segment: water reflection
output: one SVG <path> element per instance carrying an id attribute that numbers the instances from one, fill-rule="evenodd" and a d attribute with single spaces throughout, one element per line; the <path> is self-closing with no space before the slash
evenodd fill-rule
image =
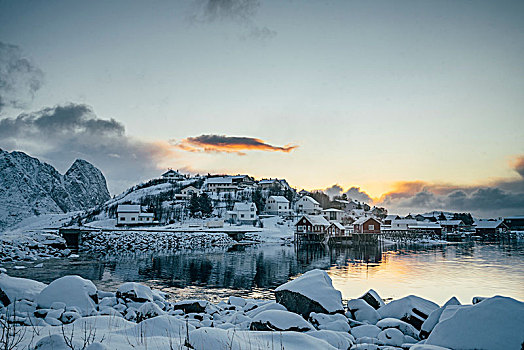
<path id="1" fill-rule="evenodd" d="M 123 281 L 138 281 L 174 294 L 176 298 L 204 298 L 215 301 L 233 294 L 248 297 L 272 297 L 272 290 L 277 286 L 302 273 L 315 268 L 325 269 L 332 276 L 335 287 L 342 291 L 344 298 L 356 297 L 372 287 L 384 297 L 400 297 L 411 293 L 426 297 L 441 303 L 451 296 L 456 295 L 464 302 L 469 302 L 473 295 L 486 295 L 502 294 L 524 299 L 524 255 L 523 244 L 503 245 L 492 245 L 468 243 L 446 246 L 426 247 L 414 246 L 394 247 L 372 246 L 330 247 L 311 245 L 302 247 L 281 245 L 240 246 L 229 249 L 216 249 L 201 251 L 188 251 L 113 255 L 95 258 L 88 254 L 81 254 L 78 259 L 46 261 L 43 269 L 9 270 L 10 274 L 49 282 L 63 275 L 77 274 L 94 281 L 100 289 L 115 290 Z"/>

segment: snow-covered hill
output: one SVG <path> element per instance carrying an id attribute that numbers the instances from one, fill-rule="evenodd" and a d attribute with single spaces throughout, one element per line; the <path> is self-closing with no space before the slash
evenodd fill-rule
<path id="1" fill-rule="evenodd" d="M 0 150 L 0 229 L 10 226 L 25 218 L 37 215 L 51 213 L 62 213 L 90 208 L 106 201 L 110 198 L 105 179 L 101 171 L 85 160 L 76 160 L 63 176 L 52 166 L 22 152 L 15 151 L 11 152 Z"/>

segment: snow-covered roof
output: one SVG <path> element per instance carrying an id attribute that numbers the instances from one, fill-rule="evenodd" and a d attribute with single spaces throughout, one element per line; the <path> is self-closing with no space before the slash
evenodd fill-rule
<path id="1" fill-rule="evenodd" d="M 386 216 L 385 220 L 394 220 L 399 216 L 395 214 L 394 214 L 390 214 Z"/>
<path id="2" fill-rule="evenodd" d="M 423 229 L 440 229 L 442 228 L 440 224 L 436 223 L 423 223 L 425 224 L 420 224 L 408 225 L 408 228 L 413 229 L 418 229 L 416 228 Z"/>
<path id="3" fill-rule="evenodd" d="M 154 213 L 140 213 L 140 215 L 138 216 L 143 217 L 154 217 Z"/>
<path id="4" fill-rule="evenodd" d="M 475 228 L 487 229 L 490 228 L 496 228 L 504 222 L 500 220 L 495 221 L 481 220 L 483 221 L 478 221 L 474 223 L 476 224 Z"/>
<path id="5" fill-rule="evenodd" d="M 252 207 L 254 207 L 256 211 L 256 205 L 253 203 L 246 203 L 238 202 L 234 204 L 234 206 L 233 210 L 236 211 L 250 211 Z"/>
<path id="6" fill-rule="evenodd" d="M 331 224 L 332 225 L 333 225 L 342 230 L 345 230 L 345 228 L 340 222 L 336 221 L 332 221 Z"/>
<path id="7" fill-rule="evenodd" d="M 274 200 L 278 203 L 280 202 L 289 203 L 288 199 L 283 196 L 270 196 L 269 198 Z"/>
<path id="8" fill-rule="evenodd" d="M 140 213 L 141 209 L 140 205 L 129 205 L 119 204 L 117 208 L 117 212 L 120 213 L 124 212 L 131 213 Z"/>
<path id="9" fill-rule="evenodd" d="M 212 177 L 214 178 L 209 178 L 205 181 L 209 184 L 227 183 L 232 183 L 232 177 Z"/>
<path id="10" fill-rule="evenodd" d="M 335 201 L 343 204 L 349 204 L 350 202 L 346 200 L 339 199 L 335 199 Z"/>
<path id="11" fill-rule="evenodd" d="M 339 209 L 333 208 L 327 208 L 329 209 L 324 209 L 321 211 L 326 212 L 344 212 L 344 211 Z"/>
<path id="12" fill-rule="evenodd" d="M 437 222 L 443 226 L 457 226 L 463 224 L 462 220 L 442 220 Z"/>
<path id="13" fill-rule="evenodd" d="M 278 181 L 278 179 L 262 179 L 264 180 L 259 180 L 258 183 L 261 184 L 270 184 L 274 183 Z"/>
<path id="14" fill-rule="evenodd" d="M 306 195 L 307 196 L 302 197 L 301 200 L 308 201 L 309 201 L 315 205 L 320 205 L 315 199 L 311 197 Z"/>
<path id="15" fill-rule="evenodd" d="M 360 217 L 360 218 L 353 222 L 352 224 L 355 225 L 359 225 L 363 224 L 369 220 L 372 219 L 380 223 L 381 222 L 377 219 L 373 217 Z"/>
<path id="16" fill-rule="evenodd" d="M 162 175 L 163 177 L 176 176 L 181 176 L 181 174 L 177 171 L 170 169 L 163 174 Z"/>
<path id="17" fill-rule="evenodd" d="M 324 216 L 320 215 L 306 215 L 302 216 L 304 217 L 313 225 L 329 226 L 330 224 L 330 223 Z"/>

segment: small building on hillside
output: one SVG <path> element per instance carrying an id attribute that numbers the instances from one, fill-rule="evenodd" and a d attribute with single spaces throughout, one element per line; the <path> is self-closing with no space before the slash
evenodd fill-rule
<path id="1" fill-rule="evenodd" d="M 392 231 L 407 231 L 409 228 L 409 226 L 414 226 L 418 225 L 418 221 L 414 219 L 405 219 L 399 218 L 401 219 L 395 219 L 391 220 L 391 223 L 389 228 L 388 229 Z"/>
<path id="2" fill-rule="evenodd" d="M 321 210 L 320 204 L 313 198 L 309 196 L 306 195 L 299 199 L 295 204 L 295 210 L 297 214 L 306 214 L 315 215 L 320 214 Z"/>
<path id="3" fill-rule="evenodd" d="M 269 196 L 266 203 L 265 207 L 265 211 L 267 214 L 274 215 L 285 215 L 289 214 L 290 210 L 290 205 L 288 199 L 287 199 L 283 196 Z"/>
<path id="4" fill-rule="evenodd" d="M 505 233 L 508 231 L 508 227 L 503 220 L 492 221 L 488 220 L 484 220 L 480 221 L 476 221 L 475 230 L 476 235 L 484 237 L 489 236 L 493 236 Z"/>
<path id="5" fill-rule="evenodd" d="M 234 204 L 233 210 L 227 212 L 227 219 L 236 223 L 248 224 L 252 224 L 258 219 L 257 214 L 257 208 L 255 204 L 251 202 L 249 203 L 242 203 L 238 202 Z"/>
<path id="6" fill-rule="evenodd" d="M 341 221 L 343 216 L 345 213 L 344 211 L 339 209 L 333 208 L 328 208 L 330 209 L 326 209 L 322 210 L 322 215 L 327 219 L 330 221 Z"/>
<path id="7" fill-rule="evenodd" d="M 206 179 L 204 183 L 204 187 L 206 190 L 215 194 L 226 192 L 235 192 L 238 190 L 238 186 L 233 183 L 233 178 L 230 176 L 223 176 L 219 177 L 210 177 Z"/>
<path id="8" fill-rule="evenodd" d="M 359 234 L 380 234 L 381 232 L 381 222 L 378 220 L 372 217 L 361 217 L 353 223 L 354 229 L 354 233 Z"/>
<path id="9" fill-rule="evenodd" d="M 179 172 L 172 169 L 170 169 L 163 174 L 162 173 L 162 177 L 171 180 L 181 180 L 185 179 L 185 176 L 180 173 Z"/>
<path id="10" fill-rule="evenodd" d="M 117 208 L 117 225 L 129 225 L 152 224 L 154 221 L 154 213 L 143 212 L 140 205 L 119 204 Z"/>

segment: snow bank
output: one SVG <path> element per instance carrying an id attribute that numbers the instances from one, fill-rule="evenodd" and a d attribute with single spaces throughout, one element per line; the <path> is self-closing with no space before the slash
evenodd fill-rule
<path id="1" fill-rule="evenodd" d="M 291 332 L 258 332 L 240 331 L 232 329 L 228 330 L 213 328 L 201 328 L 189 333 L 189 342 L 195 350 L 206 350 L 210 349 L 217 350 L 242 350 L 246 349 L 257 350 L 278 349 L 295 350 L 316 349 L 335 350 L 336 348 L 332 346 L 324 340 L 311 336 L 305 333 Z"/>
<path id="2" fill-rule="evenodd" d="M 452 316 L 439 322 L 428 337 L 426 344 L 458 349 L 519 349 L 524 341 L 524 303 L 508 297 L 496 296 L 469 307 L 457 308 Z"/>
<path id="3" fill-rule="evenodd" d="M 292 312 L 279 310 L 268 310 L 260 313 L 251 320 L 250 330 L 297 331 L 301 332 L 304 331 L 312 330 L 315 328 L 310 323 L 306 321 L 300 316 Z"/>

